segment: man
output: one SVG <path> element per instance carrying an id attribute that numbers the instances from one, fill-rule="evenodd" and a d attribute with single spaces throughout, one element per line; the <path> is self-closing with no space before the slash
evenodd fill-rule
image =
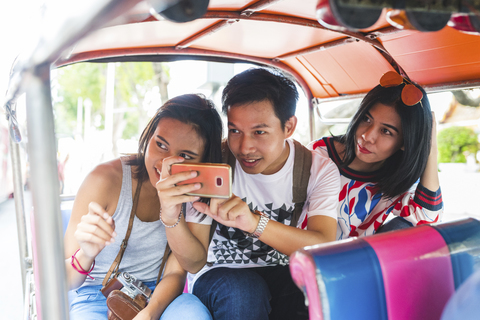
<path id="1" fill-rule="evenodd" d="M 206 214 L 218 222 L 209 246 L 207 265 L 199 272 L 189 277 L 189 286 L 209 309 L 215 319 L 308 319 L 308 312 L 303 295 L 293 282 L 289 273 L 288 256 L 302 247 L 335 240 L 338 197 L 340 190 L 339 172 L 332 161 L 313 151 L 305 203 L 295 226 L 290 226 L 294 209 L 292 185 L 294 166 L 303 166 L 302 162 L 294 163 L 295 149 L 293 140 L 289 139 L 294 132 L 297 122 L 295 112 L 298 95 L 295 84 L 281 73 L 261 68 L 248 70 L 233 77 L 224 89 L 222 97 L 223 109 L 228 118 L 228 146 L 236 161 L 233 177 L 233 195 L 229 200 L 212 199 L 209 205 L 197 202 L 192 205 L 197 210 Z M 187 221 L 194 221 L 195 217 L 187 215 Z M 208 217 L 203 223 L 211 223 Z"/>

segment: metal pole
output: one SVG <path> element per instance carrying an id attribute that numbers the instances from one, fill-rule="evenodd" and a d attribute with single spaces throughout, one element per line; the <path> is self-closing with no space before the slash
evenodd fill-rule
<path id="1" fill-rule="evenodd" d="M 12 164 L 14 188 L 14 197 L 16 216 L 17 230 L 20 258 L 20 262 L 22 278 L 22 288 L 25 290 L 26 276 L 26 269 L 32 266 L 29 257 L 26 227 L 23 186 L 21 159 L 20 158 L 19 145 L 13 141 L 12 137 L 10 137 L 10 144 Z M 22 293 L 25 295 L 25 291 Z"/>
<path id="2" fill-rule="evenodd" d="M 54 120 L 52 108 L 50 85 L 50 72 L 49 65 L 45 64 L 33 69 L 27 92 L 27 119 L 29 160 L 31 171 L 31 181 L 34 212 L 34 220 L 36 248 L 34 254 L 38 263 L 33 271 L 38 274 L 36 286 L 36 295 L 40 295 L 41 305 L 37 307 L 39 319 L 48 320 L 62 320 L 69 319 L 68 311 L 66 275 L 62 231 L 62 224 L 60 206 L 58 172 L 56 154 L 56 146 L 54 130 Z"/>

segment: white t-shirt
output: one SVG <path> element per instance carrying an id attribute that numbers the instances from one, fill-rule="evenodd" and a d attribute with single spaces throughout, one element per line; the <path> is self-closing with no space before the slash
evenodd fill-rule
<path id="1" fill-rule="evenodd" d="M 252 210 L 258 210 L 268 215 L 272 219 L 290 225 L 291 218 L 294 208 L 292 189 L 295 148 L 292 140 L 287 139 L 290 147 L 290 154 L 285 164 L 281 170 L 274 174 L 269 175 L 245 173 L 237 161 L 234 174 L 232 192 L 246 202 Z M 282 265 L 288 264 L 288 256 L 281 253 L 257 239 L 245 236 L 241 230 L 218 224 L 209 247 L 207 262 L 214 263 L 211 266 L 207 265 L 196 274 L 188 274 L 189 292 L 191 292 L 196 279 L 205 272 L 215 267 L 228 267 L 237 268 Z M 324 215 L 337 219 L 338 195 L 340 191 L 340 175 L 337 167 L 330 158 L 315 150 L 312 153 L 312 163 L 307 191 L 307 199 L 304 205 L 297 227 L 306 229 L 306 218 L 318 215 Z M 211 224 L 212 220 L 209 216 L 200 222 L 200 216 L 192 207 L 188 205 L 186 221 L 204 224 Z"/>

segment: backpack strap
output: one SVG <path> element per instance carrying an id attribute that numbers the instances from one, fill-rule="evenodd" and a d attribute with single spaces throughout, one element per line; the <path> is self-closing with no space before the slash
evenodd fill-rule
<path id="1" fill-rule="evenodd" d="M 292 214 L 292 219 L 290 225 L 296 227 L 299 219 L 302 212 L 303 206 L 306 200 L 307 194 L 307 189 L 310 176 L 310 171 L 312 163 L 312 154 L 310 150 L 303 146 L 299 141 L 293 140 L 294 144 L 295 152 L 294 164 L 293 173 L 293 182 L 292 191 L 293 197 L 292 201 L 295 203 L 294 210 Z"/>

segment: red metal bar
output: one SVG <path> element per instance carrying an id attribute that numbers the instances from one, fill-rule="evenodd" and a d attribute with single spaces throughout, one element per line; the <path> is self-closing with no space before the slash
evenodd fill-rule
<path id="1" fill-rule="evenodd" d="M 184 40 L 177 44 L 175 48 L 178 50 L 188 47 L 195 42 L 216 32 L 238 21 L 239 20 L 222 20 L 199 32 Z"/>
<path id="2" fill-rule="evenodd" d="M 244 15 L 248 16 L 254 13 L 255 12 L 262 10 L 282 0 L 260 0 L 246 7 L 241 10 L 241 14 Z"/>
<path id="3" fill-rule="evenodd" d="M 360 40 L 354 38 L 348 37 L 349 38 L 344 38 L 324 43 L 311 47 L 284 54 L 273 59 L 280 61 L 278 60 L 283 60 L 287 59 L 320 51 L 335 47 L 340 46 L 357 41 L 359 41 Z"/>
<path id="4" fill-rule="evenodd" d="M 241 20 L 246 20 L 263 21 L 284 23 L 329 30 L 318 23 L 318 21 L 307 19 L 274 14 L 256 13 L 253 12 L 248 15 L 244 15 L 243 12 L 219 11 L 208 11 L 201 19 L 219 19 L 223 20 L 197 33 L 177 44 L 177 49 L 184 49 L 200 39 L 216 32 L 231 24 L 232 24 Z"/>
<path id="5" fill-rule="evenodd" d="M 106 58 L 151 55 L 182 55 L 194 57 L 216 57 L 230 59 L 233 61 L 238 60 L 275 67 L 284 71 L 292 75 L 297 81 L 304 91 L 309 101 L 314 97 L 308 85 L 302 77 L 293 69 L 281 61 L 275 61 L 271 59 L 262 58 L 234 53 L 214 51 L 201 49 L 189 48 L 178 50 L 174 47 L 165 47 L 145 48 L 141 48 L 124 48 L 108 50 L 100 50 L 75 54 L 66 59 L 56 61 L 55 67 L 59 67 L 74 63 L 91 61 Z"/>
<path id="6" fill-rule="evenodd" d="M 393 59 L 380 42 L 375 39 L 381 36 L 393 33 L 398 32 L 398 29 L 391 27 L 384 28 L 365 34 L 359 32 L 345 31 L 339 31 L 328 29 L 321 25 L 318 21 L 314 20 L 296 17 L 274 14 L 253 12 L 249 15 L 245 15 L 237 11 L 209 11 L 200 19 L 217 19 L 228 20 L 232 23 L 242 20 L 264 21 L 291 24 L 330 31 L 340 33 L 346 36 L 345 38 L 322 44 L 285 54 L 275 58 L 281 60 L 296 56 L 312 53 L 319 50 L 324 50 L 333 47 L 339 46 L 350 43 L 354 39 L 366 42 L 373 46 L 385 56 L 387 61 L 391 64 L 393 68 L 399 71 L 399 67 Z M 220 22 L 209 28 L 204 30 L 199 33 L 192 36 L 177 45 L 178 49 L 182 49 L 189 46 L 194 42 L 219 30 L 229 24 Z M 267 0 L 265 1 L 260 1 L 254 4 L 260 6 L 260 2 L 266 5 L 270 5 L 278 0 Z M 144 22 L 155 20 L 149 19 Z"/>
<path id="7" fill-rule="evenodd" d="M 221 21 L 204 30 L 186 39 L 180 43 L 175 47 L 178 49 L 183 49 L 189 46 L 200 39 L 208 36 L 218 31 L 231 24 L 239 21 L 239 19 L 230 19 L 225 21 Z M 252 15 L 255 11 L 259 11 L 264 9 L 277 2 L 281 0 L 260 0 L 241 10 L 240 15 L 244 16 L 248 16 Z"/>
<path id="8" fill-rule="evenodd" d="M 224 19 L 247 20 L 260 21 L 275 22 L 298 25 L 308 27 L 316 28 L 331 31 L 333 31 L 321 25 L 318 21 L 299 17 L 281 15 L 277 14 L 263 13 L 255 12 L 248 16 L 244 15 L 240 12 L 230 11 L 208 11 L 201 19 Z"/>
<path id="9" fill-rule="evenodd" d="M 238 12 L 222 11 L 209 11 L 204 15 L 203 19 L 227 19 L 232 23 L 242 20 L 264 21 L 291 24 L 337 32 L 346 36 L 346 38 L 336 40 L 282 55 L 274 59 L 283 60 L 292 57 L 298 56 L 350 43 L 355 40 L 359 41 L 363 41 L 375 47 L 386 59 L 392 66 L 396 70 L 401 73 L 404 73 L 402 68 L 398 65 L 390 54 L 376 38 L 381 35 L 393 33 L 398 29 L 392 27 L 383 28 L 377 31 L 369 33 L 365 35 L 359 32 L 345 31 L 336 31 L 323 27 L 318 21 L 302 18 L 274 14 L 260 13 L 256 13 L 246 16 Z M 206 29 L 177 45 L 178 49 L 182 49 L 190 45 L 194 42 L 219 30 L 229 24 L 220 22 L 210 28 Z"/>

